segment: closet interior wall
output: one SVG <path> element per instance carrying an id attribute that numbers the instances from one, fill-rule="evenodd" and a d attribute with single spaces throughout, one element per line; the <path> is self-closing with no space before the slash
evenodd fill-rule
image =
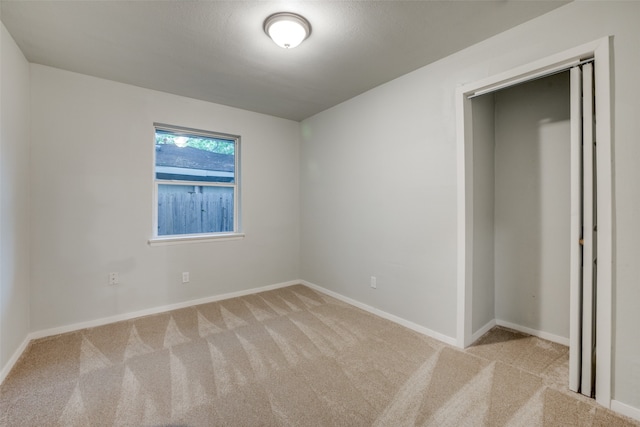
<path id="1" fill-rule="evenodd" d="M 569 288 L 570 164 L 570 113 L 569 72 L 558 74 L 473 98 L 473 186 L 474 205 L 473 311 L 472 328 L 475 333 L 491 321 L 542 333 L 568 343 L 569 331 Z"/>

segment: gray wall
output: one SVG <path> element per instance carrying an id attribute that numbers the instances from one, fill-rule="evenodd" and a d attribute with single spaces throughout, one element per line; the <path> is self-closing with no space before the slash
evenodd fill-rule
<path id="1" fill-rule="evenodd" d="M 494 225 L 495 185 L 495 167 L 494 163 L 495 139 L 495 106 L 493 94 L 489 94 L 472 99 L 473 160 L 473 264 L 472 321 L 472 332 L 476 331 L 491 321 L 495 319 Z"/>
<path id="2" fill-rule="evenodd" d="M 565 338 L 569 338 L 569 314 L 570 152 L 570 111 L 569 72 L 557 75 L 497 92 L 495 98 L 495 305 L 497 319 Z"/>
<path id="3" fill-rule="evenodd" d="M 299 126 L 296 122 L 108 81 L 31 63 L 32 150 L 31 161 L 32 191 L 32 252 L 31 321 L 35 331 L 207 297 L 290 281 L 298 278 L 299 252 Z M 241 136 L 241 219 L 246 238 L 240 240 L 187 243 L 150 247 L 147 241 L 153 234 L 154 122 L 232 134 Z M 108 272 L 119 272 L 121 284 L 108 287 Z M 190 282 L 182 285 L 181 272 L 190 271 Z"/>
<path id="4" fill-rule="evenodd" d="M 29 171 L 29 65 L 4 26 L 0 24 L 0 373 L 4 370 L 7 363 L 26 338 L 30 326 L 29 315 L 30 258 L 29 215 L 30 176 Z"/>
<path id="5" fill-rule="evenodd" d="M 636 47 L 640 36 L 640 2 L 578 2 L 567 5 L 388 83 L 302 122 L 301 193 L 301 274 L 304 279 L 409 320 L 450 337 L 456 335 L 457 203 L 455 90 L 461 84 L 477 81 L 606 36 L 614 36 L 613 100 L 614 120 L 615 277 L 614 336 L 614 399 L 640 409 L 640 339 L 636 325 L 640 324 L 640 261 L 640 247 L 636 244 L 640 230 L 640 199 L 638 193 L 640 146 L 637 142 L 640 134 L 640 80 L 636 77 L 640 64 L 640 50 Z M 379 276 L 378 289 L 373 291 L 368 284 L 370 274 Z"/>

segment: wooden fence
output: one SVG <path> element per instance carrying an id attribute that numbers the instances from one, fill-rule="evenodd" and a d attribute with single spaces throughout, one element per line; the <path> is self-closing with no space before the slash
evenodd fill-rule
<path id="1" fill-rule="evenodd" d="M 234 210 L 233 189 L 228 187 L 182 186 L 160 185 L 158 193 L 158 235 L 192 234 L 197 233 L 228 232 L 234 231 Z"/>

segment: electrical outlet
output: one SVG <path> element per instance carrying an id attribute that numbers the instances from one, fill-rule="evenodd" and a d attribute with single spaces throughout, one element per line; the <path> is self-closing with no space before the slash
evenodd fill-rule
<path id="1" fill-rule="evenodd" d="M 110 285 L 114 285 L 119 284 L 119 274 L 116 272 L 110 272 L 108 278 L 108 284 Z"/>
<path id="2" fill-rule="evenodd" d="M 376 289 L 377 287 L 377 280 L 375 276 L 371 276 L 370 280 L 370 284 L 371 288 Z"/>
<path id="3" fill-rule="evenodd" d="M 182 275 L 182 283 L 188 283 L 190 280 L 189 276 L 189 272 L 183 272 Z"/>

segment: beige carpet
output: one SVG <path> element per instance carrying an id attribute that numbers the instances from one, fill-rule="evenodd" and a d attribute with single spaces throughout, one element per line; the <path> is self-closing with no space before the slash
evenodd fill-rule
<path id="1" fill-rule="evenodd" d="M 471 349 L 461 351 L 299 285 L 245 297 L 212 303 L 33 341 L 0 389 L 0 426 L 416 426 L 541 426 L 545 425 L 612 426 L 639 425 L 566 390 L 567 347 L 496 328 Z"/>

